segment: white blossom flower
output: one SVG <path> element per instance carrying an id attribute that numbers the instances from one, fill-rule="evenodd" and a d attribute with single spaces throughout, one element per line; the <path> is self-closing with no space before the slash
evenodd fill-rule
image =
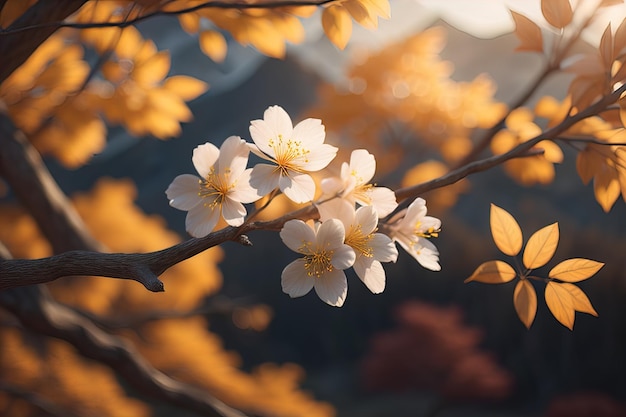
<path id="1" fill-rule="evenodd" d="M 378 216 L 373 206 L 363 206 L 355 210 L 353 205 L 342 199 L 334 199 L 318 206 L 320 217 L 323 222 L 331 218 L 336 218 L 342 222 L 346 231 L 345 242 L 348 246 L 352 247 L 356 255 L 356 259 L 352 267 L 357 275 L 373 294 L 377 294 L 383 292 L 385 288 L 386 277 L 381 262 L 395 262 L 399 253 L 392 240 L 387 236 L 381 233 L 376 233 L 378 224 Z"/>
<path id="2" fill-rule="evenodd" d="M 438 272 L 441 268 L 439 264 L 439 253 L 435 245 L 427 239 L 433 237 L 438 237 L 441 227 L 441 221 L 435 217 L 427 216 L 427 209 L 425 200 L 421 198 L 416 198 L 405 211 L 404 217 L 395 224 L 391 225 L 391 238 L 398 243 L 425 268 Z"/>
<path id="3" fill-rule="evenodd" d="M 376 161 L 374 156 L 364 149 L 357 149 L 352 152 L 349 164 L 344 162 L 341 167 L 340 177 L 326 178 L 322 180 L 321 187 L 325 196 L 332 196 L 337 195 L 353 204 L 357 203 L 363 206 L 373 206 L 381 219 L 391 213 L 397 207 L 397 203 L 394 192 L 390 189 L 385 187 L 377 187 L 369 183 L 375 174 L 376 166 Z"/>
<path id="4" fill-rule="evenodd" d="M 328 144 L 324 144 L 325 130 L 319 119 L 308 118 L 300 122 L 294 128 L 288 114 L 280 106 L 271 106 L 265 111 L 263 120 L 255 120 L 251 122 L 250 133 L 254 143 L 251 147 L 252 151 L 260 157 L 275 164 L 257 164 L 253 169 L 251 176 L 251 185 L 258 190 L 260 195 L 265 195 L 278 187 L 288 198 L 297 203 L 302 203 L 310 201 L 314 198 L 315 190 L 315 182 L 307 172 L 319 171 L 327 166 L 337 154 L 337 148 Z"/>
<path id="5" fill-rule="evenodd" d="M 261 197 L 255 189 L 249 185 L 251 169 L 246 169 L 249 153 L 248 144 L 238 136 L 231 136 L 224 141 L 220 149 L 209 142 L 194 148 L 192 159 L 194 166 L 200 177 L 193 175 L 185 174 L 177 176 L 167 189 L 166 194 L 171 206 L 181 210 L 188 211 L 186 218 L 186 229 L 193 237 L 202 237 L 208 235 L 215 227 L 222 215 L 227 223 L 232 226 L 237 226 L 241 225 L 247 212 L 242 203 L 252 203 Z"/>
<path id="6" fill-rule="evenodd" d="M 352 266 L 355 260 L 355 254 L 352 248 L 344 243 L 345 231 L 341 221 L 332 219 L 322 223 L 317 223 L 312 227 L 300 220 L 291 220 L 286 222 L 280 233 L 281 240 L 292 250 L 305 256 L 296 260 L 285 267 L 282 273 L 281 280 L 283 291 L 293 298 L 306 295 L 313 287 L 321 300 L 333 306 L 339 307 L 343 305 L 347 294 L 347 280 L 343 270 Z"/>

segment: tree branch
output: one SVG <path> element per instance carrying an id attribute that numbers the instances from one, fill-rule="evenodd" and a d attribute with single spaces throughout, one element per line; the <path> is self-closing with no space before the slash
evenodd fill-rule
<path id="1" fill-rule="evenodd" d="M 49 37 L 60 26 L 49 23 L 62 21 L 80 8 L 88 0 L 57 0 L 53 1 L 39 1 L 17 19 L 6 29 L 0 31 L 0 57 L 2 57 L 2 65 L 0 65 L 0 85 L 4 82 L 12 72 L 26 61 L 45 39 Z M 34 29 L 28 31 L 16 30 L 25 27 L 30 27 Z"/>
<path id="2" fill-rule="evenodd" d="M 51 27 L 55 30 L 61 28 L 69 28 L 82 29 L 115 27 L 124 28 L 157 16 L 174 16 L 194 12 L 203 9 L 235 9 L 239 10 L 254 9 L 274 9 L 286 7 L 305 6 L 321 6 L 338 0 L 288 0 L 286 1 L 273 1 L 261 3 L 251 3 L 216 1 L 210 1 L 189 7 L 175 10 L 159 10 L 145 14 L 129 20 L 116 22 L 105 22 L 75 23 L 59 21 L 49 21 L 44 23 L 27 26 L 17 27 L 12 26 L 4 30 L 0 30 L 0 36 L 6 33 L 17 33 L 26 32 L 44 27 L 48 28 Z"/>
<path id="3" fill-rule="evenodd" d="M 191 385 L 174 380 L 149 364 L 133 346 L 117 336 L 104 332 L 87 319 L 70 308 L 55 301 L 39 286 L 30 286 L 0 292 L 0 304 L 17 317 L 24 327 L 37 333 L 67 341 L 83 355 L 109 366 L 121 375 L 127 383 L 145 395 L 159 401 L 165 401 L 174 405 L 212 417 L 246 417 L 242 413 L 226 405 L 203 390 Z"/>

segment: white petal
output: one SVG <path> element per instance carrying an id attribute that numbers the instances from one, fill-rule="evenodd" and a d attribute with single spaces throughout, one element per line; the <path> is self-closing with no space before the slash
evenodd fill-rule
<path id="1" fill-rule="evenodd" d="M 374 155 L 370 154 L 366 149 L 358 149 L 351 152 L 350 163 L 350 170 L 356 172 L 358 179 L 358 184 L 367 184 L 374 176 L 376 168 L 376 163 Z"/>
<path id="2" fill-rule="evenodd" d="M 438 252 L 436 249 L 434 250 L 429 247 L 422 247 L 419 251 L 419 253 L 416 252 L 415 259 L 425 268 L 435 271 L 440 271 L 441 267 L 438 262 L 439 261 Z M 425 243 L 431 243 L 426 241 Z"/>
<path id="3" fill-rule="evenodd" d="M 203 200 L 198 196 L 199 190 L 200 192 L 199 178 L 193 175 L 188 174 L 184 174 L 176 177 L 168 187 L 166 191 L 166 195 L 169 200 L 169 204 L 173 207 L 178 209 L 187 211 L 191 209 Z"/>
<path id="4" fill-rule="evenodd" d="M 372 238 L 370 242 L 370 246 L 372 247 L 374 255 L 374 259 L 383 262 L 396 262 L 398 254 L 397 248 L 391 239 L 387 236 L 381 233 L 375 233 Z"/>
<path id="5" fill-rule="evenodd" d="M 286 222 L 280 232 L 280 236 L 284 244 L 293 251 L 302 253 L 302 245 L 307 242 L 315 242 L 316 240 L 315 233 L 311 227 L 301 220 L 294 219 Z"/>
<path id="6" fill-rule="evenodd" d="M 259 193 L 257 189 L 253 188 L 250 184 L 250 179 L 252 170 L 251 168 L 246 170 L 236 179 L 235 186 L 228 194 L 229 198 L 242 203 L 251 203 L 258 200 L 262 197 Z"/>
<path id="7" fill-rule="evenodd" d="M 441 223 L 440 219 L 434 217 L 428 216 L 424 216 L 421 221 L 420 230 L 425 231 L 431 228 L 435 230 L 437 230 L 441 228 Z"/>
<path id="8" fill-rule="evenodd" d="M 370 196 L 372 200 L 372 204 L 376 210 L 378 214 L 379 218 L 385 217 L 391 213 L 396 209 L 398 205 L 395 194 L 391 189 L 384 187 L 373 187 L 370 192 Z"/>
<path id="9" fill-rule="evenodd" d="M 239 136 L 231 136 L 226 139 L 220 148 L 219 163 L 219 174 L 222 175 L 229 173 L 229 183 L 232 183 L 232 180 L 237 178 L 245 171 L 248 161 L 249 149 L 245 142 Z"/>
<path id="10" fill-rule="evenodd" d="M 273 157 L 276 156 L 274 151 L 269 145 L 269 140 L 276 140 L 280 134 L 287 139 L 291 138 L 293 129 L 290 117 L 280 106 L 271 106 L 265 111 L 263 120 L 255 120 L 251 122 L 250 133 L 253 140 L 261 151 Z"/>
<path id="11" fill-rule="evenodd" d="M 354 250 L 348 245 L 343 244 L 334 250 L 333 256 L 331 262 L 334 268 L 341 270 L 346 269 L 350 267 L 354 264 L 356 257 Z"/>
<path id="12" fill-rule="evenodd" d="M 289 176 L 282 175 L 279 177 L 278 184 L 282 192 L 290 199 L 296 203 L 305 203 L 311 201 L 315 195 L 315 183 L 311 176 L 307 174 L 298 173 L 294 171 L 289 171 Z"/>
<path id="13" fill-rule="evenodd" d="M 186 217 L 186 230 L 194 237 L 204 237 L 213 231 L 220 217 L 220 210 L 216 209 L 212 210 L 203 204 L 200 204 L 189 211 Z"/>
<path id="14" fill-rule="evenodd" d="M 193 164 L 195 168 L 198 173 L 202 178 L 206 178 L 212 166 L 217 162 L 219 155 L 220 151 L 216 146 L 211 143 L 207 142 L 207 143 L 200 145 L 194 149 L 192 159 Z"/>
<path id="15" fill-rule="evenodd" d="M 222 215 L 227 223 L 232 226 L 240 226 L 244 221 L 245 216 L 247 212 L 244 206 L 240 202 L 227 198 L 223 201 L 222 208 Z"/>
<path id="16" fill-rule="evenodd" d="M 343 199 L 335 198 L 322 203 L 317 206 L 321 221 L 323 222 L 330 219 L 337 219 L 341 221 L 346 230 L 355 223 L 355 213 L 354 206 L 350 203 Z"/>
<path id="17" fill-rule="evenodd" d="M 404 226 L 412 228 L 416 222 L 421 220 L 427 213 L 426 203 L 424 199 L 420 197 L 418 197 L 410 204 L 404 218 L 401 223 L 403 228 Z"/>
<path id="18" fill-rule="evenodd" d="M 381 293 L 385 290 L 386 279 L 385 272 L 380 262 L 366 257 L 358 257 L 353 267 L 357 275 L 372 293 L 377 294 Z"/>
<path id="19" fill-rule="evenodd" d="M 328 196 L 332 196 L 336 195 L 344 189 L 344 185 L 341 179 L 337 177 L 330 177 L 322 179 L 320 183 L 320 187 L 323 193 Z"/>
<path id="20" fill-rule="evenodd" d="M 345 234 L 345 229 L 343 224 L 338 219 L 329 219 L 321 224 L 317 232 L 317 244 L 331 250 L 338 248 L 344 244 Z"/>
<path id="21" fill-rule="evenodd" d="M 280 175 L 275 166 L 266 164 L 256 164 L 252 169 L 250 177 L 250 185 L 257 190 L 259 195 L 264 196 L 274 190 L 278 185 Z"/>
<path id="22" fill-rule="evenodd" d="M 314 287 L 317 294 L 321 300 L 332 306 L 341 307 L 343 304 L 347 295 L 347 280 L 344 272 L 340 270 L 335 270 L 325 273 L 314 281 Z"/>
<path id="23" fill-rule="evenodd" d="M 355 217 L 355 223 L 361 226 L 361 230 L 364 235 L 368 235 L 374 231 L 378 225 L 378 216 L 376 211 L 373 207 L 369 206 L 363 206 L 356 210 Z"/>
<path id="24" fill-rule="evenodd" d="M 309 152 L 306 156 L 307 163 L 302 159 L 302 168 L 307 171 L 310 172 L 318 171 L 326 167 L 335 157 L 337 153 L 338 148 L 328 144 L 322 144 L 315 147 L 309 148 Z"/>
<path id="25" fill-rule="evenodd" d="M 303 296 L 309 292 L 314 286 L 316 278 L 308 275 L 304 266 L 305 260 L 301 258 L 292 262 L 283 269 L 281 276 L 281 284 L 283 292 L 287 293 L 292 298 Z"/>
<path id="26" fill-rule="evenodd" d="M 267 108 L 264 113 L 264 120 L 268 125 L 271 129 L 271 130 L 277 134 L 281 134 L 287 138 L 292 137 L 293 125 L 290 117 L 286 111 L 282 107 L 275 105 Z"/>
<path id="27" fill-rule="evenodd" d="M 304 147 L 308 148 L 312 146 L 317 146 L 323 143 L 325 138 L 325 130 L 324 126 L 319 119 L 308 118 L 300 122 L 293 128 L 292 139 L 297 141 L 301 141 Z"/>

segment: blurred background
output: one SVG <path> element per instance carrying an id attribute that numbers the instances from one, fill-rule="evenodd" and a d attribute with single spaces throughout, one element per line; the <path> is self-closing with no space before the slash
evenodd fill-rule
<path id="1" fill-rule="evenodd" d="M 500 167 L 473 176 L 458 185 L 425 195 L 430 215 L 442 219 L 442 233 L 434 242 L 440 251 L 441 272 L 428 272 L 402 250 L 397 263 L 386 265 L 387 285 L 384 293 L 373 296 L 350 270 L 348 296 L 342 309 L 328 307 L 313 294 L 293 300 L 280 290 L 280 271 L 296 257 L 273 232 L 251 232 L 252 248 L 226 242 L 218 265 L 224 280 L 221 289 L 210 297 L 214 304 L 240 302 L 264 305 L 262 331 L 254 330 L 254 315 L 211 314 L 207 326 L 222 339 L 225 349 L 238 352 L 242 370 L 251 370 L 264 362 L 299 364 L 304 371 L 303 388 L 334 407 L 338 416 L 626 416 L 626 271 L 626 207 L 621 198 L 607 214 L 594 200 L 592 187 L 583 185 L 576 172 L 576 151 L 563 146 L 564 162 L 555 166 L 555 179 L 548 184 L 521 185 Z M 83 194 L 98 184 L 102 175 L 135 183 L 137 204 L 145 214 L 165 219 L 168 228 L 185 237 L 184 213 L 169 207 L 164 191 L 176 175 L 195 172 L 190 159 L 193 148 L 207 141 L 218 144 L 232 134 L 249 140 L 249 121 L 261 118 L 266 107 L 277 104 L 285 108 L 295 122 L 307 117 L 320 117 L 328 130 L 327 141 L 346 149 L 339 157 L 346 161 L 351 149 L 367 147 L 378 157 L 377 185 L 395 188 L 424 180 L 456 164 L 466 144 L 502 115 L 501 103 L 513 103 L 541 72 L 542 59 L 532 53 L 514 51 L 518 43 L 504 2 L 495 7 L 487 1 L 461 2 L 446 2 L 393 0 L 391 16 L 375 32 L 357 28 L 346 51 L 339 51 L 324 36 L 318 19 L 305 20 L 306 42 L 289 46 L 284 60 L 269 58 L 229 40 L 227 59 L 218 65 L 202 54 L 195 39 L 184 33 L 174 19 L 150 18 L 138 26 L 142 33 L 172 54 L 171 74 L 191 75 L 210 83 L 209 91 L 189 104 L 195 119 L 183 125 L 182 136 L 166 141 L 131 137 L 122 129 L 110 129 L 106 148 L 85 165 L 70 171 L 51 158 L 46 160 L 54 176 L 68 195 Z M 536 286 L 540 304 L 533 325 L 528 331 L 517 317 L 512 303 L 514 283 L 495 285 L 463 282 L 480 263 L 493 259 L 511 260 L 497 250 L 489 233 L 489 209 L 491 202 L 507 210 L 517 218 L 526 239 L 538 229 L 558 220 L 562 239 L 549 267 L 566 258 L 583 257 L 607 263 L 593 279 L 580 283 L 600 317 L 577 313 L 573 332 L 556 322 L 544 304 L 542 286 Z M 450 109 L 430 103 L 439 110 L 424 110 L 423 120 L 406 128 L 406 114 L 382 127 L 371 115 L 377 110 L 363 90 L 376 88 L 377 74 L 395 68 L 399 77 L 402 52 L 422 71 L 411 75 L 446 90 L 450 101 L 463 97 L 463 108 L 454 110 L 474 119 L 450 133 Z M 564 99 L 571 76 L 553 75 L 526 104 L 532 108 L 544 94 Z M 459 136 L 442 149 L 428 145 L 442 136 Z M 594 34 L 576 46 L 582 53 L 592 48 Z M 401 83 L 390 90 L 397 101 L 405 98 Z M 177 280 L 164 278 L 166 291 L 177 287 Z"/>

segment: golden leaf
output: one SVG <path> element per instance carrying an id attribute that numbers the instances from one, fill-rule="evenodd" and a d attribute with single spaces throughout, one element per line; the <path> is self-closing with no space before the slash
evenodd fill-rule
<path id="1" fill-rule="evenodd" d="M 600 58 L 601 56 L 603 66 L 605 71 L 610 71 L 614 60 L 613 53 L 613 37 L 612 33 L 611 24 L 609 23 L 604 32 L 601 38 L 601 41 L 599 46 Z"/>
<path id="2" fill-rule="evenodd" d="M 517 315 L 527 328 L 530 328 L 535 318 L 537 307 L 537 299 L 536 292 L 532 284 L 526 279 L 521 279 L 516 285 L 514 292 L 514 305 Z"/>
<path id="3" fill-rule="evenodd" d="M 594 176 L 594 194 L 597 201 L 605 212 L 609 212 L 621 193 L 621 188 L 617 171 L 611 167 L 610 167 L 605 164 L 601 168 Z"/>
<path id="4" fill-rule="evenodd" d="M 572 21 L 573 13 L 569 0 L 541 0 L 541 7 L 542 13 L 546 20 L 553 26 L 559 29 L 562 29 Z"/>
<path id="5" fill-rule="evenodd" d="M 180 75 L 176 76 L 173 76 L 166 79 L 163 85 L 164 88 L 174 93 L 183 100 L 188 101 L 194 99 L 203 93 L 208 89 L 208 85 L 204 82 L 189 76 Z"/>
<path id="6" fill-rule="evenodd" d="M 331 42 L 340 49 L 344 49 L 350 38 L 352 31 L 352 22 L 348 12 L 342 5 L 333 5 L 323 10 L 322 16 L 322 24 L 326 35 Z"/>
<path id="7" fill-rule="evenodd" d="M 132 76 L 135 81 L 143 86 L 152 86 L 159 82 L 163 81 L 163 80 L 169 71 L 170 67 L 170 54 L 166 51 L 160 51 L 150 57 L 140 64 L 138 62 L 132 73 Z"/>
<path id="8" fill-rule="evenodd" d="M 535 232 L 528 240 L 523 256 L 523 262 L 526 268 L 531 269 L 539 268 L 547 263 L 553 256 L 557 247 L 559 239 L 559 232 L 558 223 L 555 222 Z"/>
<path id="9" fill-rule="evenodd" d="M 497 247 L 505 254 L 511 256 L 517 255 L 520 251 L 522 246 L 523 240 L 521 228 L 512 215 L 505 210 L 492 203 L 490 213 L 490 225 L 492 236 Z"/>
<path id="10" fill-rule="evenodd" d="M 585 294 L 581 289 L 574 285 L 569 283 L 560 283 L 550 282 L 546 285 L 545 294 L 546 304 L 555 318 L 562 324 L 571 330 L 573 329 L 575 315 L 575 311 L 584 312 L 596 316 L 598 315 Z"/>
<path id="11" fill-rule="evenodd" d="M 467 283 L 472 281 L 476 281 L 489 284 L 497 284 L 509 282 L 514 279 L 517 274 L 513 268 L 506 262 L 496 260 L 494 261 L 489 261 L 482 264 L 477 268 L 471 276 L 463 282 Z"/>
<path id="12" fill-rule="evenodd" d="M 511 11 L 512 16 L 516 26 L 515 33 L 521 43 L 516 49 L 516 51 L 526 51 L 543 52 L 543 39 L 540 27 L 539 26 L 526 17 L 518 13 Z"/>
<path id="13" fill-rule="evenodd" d="M 207 30 L 200 33 L 199 40 L 200 47 L 203 53 L 211 58 L 214 62 L 222 62 L 226 56 L 227 50 L 227 43 L 221 33 L 211 30 Z"/>
<path id="14" fill-rule="evenodd" d="M 577 172 L 584 184 L 588 184 L 589 182 L 601 168 L 605 163 L 605 158 L 596 151 L 595 147 L 591 146 L 588 146 L 578 153 L 576 163 Z"/>
<path id="15" fill-rule="evenodd" d="M 582 281 L 589 278 L 599 271 L 604 265 L 604 263 L 582 258 L 571 258 L 563 261 L 551 269 L 548 275 L 551 278 L 572 283 Z"/>
<path id="16" fill-rule="evenodd" d="M 619 56 L 624 48 L 626 48 L 626 19 L 624 19 L 616 31 L 614 35 L 613 43 L 613 56 Z"/>

